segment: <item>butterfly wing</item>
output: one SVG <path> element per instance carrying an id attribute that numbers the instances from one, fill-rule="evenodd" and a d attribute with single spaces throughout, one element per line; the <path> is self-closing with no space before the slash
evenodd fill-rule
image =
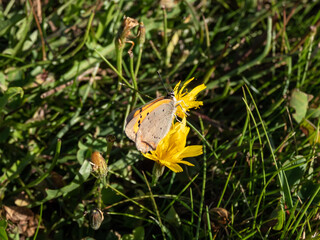
<path id="1" fill-rule="evenodd" d="M 174 115 L 176 109 L 174 101 L 171 99 L 165 99 L 155 108 L 146 109 L 146 116 L 141 123 L 138 131 L 137 132 L 135 141 L 137 149 L 142 152 L 145 153 L 152 150 L 155 150 L 160 140 L 166 136 L 169 131 L 171 127 Z"/>
<path id="2" fill-rule="evenodd" d="M 135 142 L 137 132 L 139 128 L 141 123 L 146 116 L 146 110 L 148 109 L 152 109 L 158 105 L 161 104 L 161 99 L 162 101 L 165 97 L 162 96 L 162 97 L 157 98 L 147 103 L 141 107 L 134 110 L 130 113 L 126 119 L 125 126 L 125 132 L 129 139 L 130 139 Z"/>
<path id="3" fill-rule="evenodd" d="M 137 114 L 141 111 L 139 109 L 135 109 L 135 110 L 131 112 L 128 116 L 126 120 L 126 123 L 125 132 L 129 139 L 132 139 L 130 140 L 135 141 L 136 137 L 136 132 L 134 130 L 134 126 L 139 119 L 139 114 Z"/>

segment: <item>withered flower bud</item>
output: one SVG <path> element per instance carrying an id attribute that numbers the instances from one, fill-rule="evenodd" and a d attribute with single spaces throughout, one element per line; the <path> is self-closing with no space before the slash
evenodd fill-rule
<path id="1" fill-rule="evenodd" d="M 213 208 L 209 210 L 210 220 L 212 222 L 208 223 L 211 225 L 211 229 L 215 232 L 219 231 L 220 228 L 223 228 L 227 226 L 229 222 L 229 216 L 230 214 L 226 209 L 222 208 Z M 203 219 L 208 225 L 206 214 L 205 212 L 203 215 Z"/>
<path id="2" fill-rule="evenodd" d="M 128 39 L 134 37 L 131 32 L 131 29 L 139 25 L 138 21 L 136 19 L 128 17 L 125 16 L 120 29 L 119 29 L 115 43 L 117 48 L 119 49 L 123 48 L 125 43 L 129 43 L 132 44 L 128 52 L 129 54 L 132 53 L 132 49 L 134 46 L 134 42 Z"/>
<path id="3" fill-rule="evenodd" d="M 91 160 L 93 167 L 93 171 L 96 173 L 100 176 L 106 176 L 108 171 L 107 165 L 105 160 L 102 156 L 98 151 L 94 151 L 91 156 Z"/>
<path id="4" fill-rule="evenodd" d="M 103 223 L 104 217 L 103 213 L 100 209 L 96 208 L 90 211 L 89 219 L 91 228 L 95 230 L 97 230 L 100 228 L 102 221 Z"/>
<path id="5" fill-rule="evenodd" d="M 139 25 L 138 36 L 138 40 L 140 48 L 142 48 L 143 44 L 144 46 L 145 38 L 145 27 L 142 21 L 141 23 L 140 21 Z"/>

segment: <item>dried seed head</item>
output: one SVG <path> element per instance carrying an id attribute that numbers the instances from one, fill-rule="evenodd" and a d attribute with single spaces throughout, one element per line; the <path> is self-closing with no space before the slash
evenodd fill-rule
<path id="1" fill-rule="evenodd" d="M 230 214 L 226 209 L 222 208 L 213 208 L 209 210 L 210 219 L 211 229 L 215 232 L 219 231 L 220 228 L 223 228 L 227 226 L 229 222 L 229 216 Z M 205 212 L 203 215 L 203 219 L 208 225 L 207 221 L 207 217 Z"/>
<path id="2" fill-rule="evenodd" d="M 132 49 L 134 45 L 134 42 L 128 39 L 133 38 L 137 37 L 133 35 L 132 36 L 131 29 L 139 25 L 139 23 L 136 19 L 128 17 L 125 16 L 120 29 L 119 29 L 115 42 L 117 49 L 123 49 L 125 43 L 130 43 L 131 45 L 131 46 L 128 52 L 131 56 L 132 54 Z"/>
<path id="3" fill-rule="evenodd" d="M 128 17 L 125 16 L 121 26 L 119 30 L 117 35 L 116 44 L 118 44 L 120 48 L 124 47 L 124 45 L 128 40 L 128 38 L 133 37 L 131 33 L 131 29 L 139 25 L 138 21 L 136 19 Z"/>
<path id="4" fill-rule="evenodd" d="M 125 30 L 129 30 L 135 27 L 139 24 L 137 20 L 133 18 L 127 17 L 125 16 L 123 21 L 122 26 L 124 29 Z"/>
<path id="5" fill-rule="evenodd" d="M 97 230 L 100 228 L 102 221 L 103 223 L 104 217 L 103 213 L 100 209 L 96 208 L 90 211 L 89 219 L 90 221 L 90 225 L 92 229 Z"/>

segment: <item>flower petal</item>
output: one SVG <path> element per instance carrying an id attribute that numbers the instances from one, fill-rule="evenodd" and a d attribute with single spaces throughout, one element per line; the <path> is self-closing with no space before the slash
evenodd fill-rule
<path id="1" fill-rule="evenodd" d="M 182 160 L 178 162 L 180 163 L 178 164 L 182 163 L 189 166 L 193 166 L 195 165 L 187 161 Z"/>
<path id="2" fill-rule="evenodd" d="M 198 156 L 202 154 L 203 154 L 203 146 L 201 145 L 191 145 L 193 146 L 188 146 L 184 148 L 183 153 L 182 151 L 179 157 L 182 158 L 193 157 Z"/>
<path id="3" fill-rule="evenodd" d="M 179 81 L 174 88 L 174 95 L 177 96 L 178 95 L 178 91 L 181 81 Z"/>
<path id="4" fill-rule="evenodd" d="M 158 157 L 157 159 L 156 154 L 152 154 L 156 151 L 152 151 L 149 153 L 142 153 L 144 157 L 145 157 L 151 160 L 158 162 Z"/>
<path id="5" fill-rule="evenodd" d="M 191 90 L 187 95 L 190 100 L 195 100 L 196 97 L 199 93 L 200 92 L 205 89 L 206 89 L 206 88 L 205 84 L 202 84 L 198 86 Z"/>
<path id="6" fill-rule="evenodd" d="M 180 85 L 180 82 L 175 86 L 174 91 L 177 102 L 179 107 L 177 107 L 176 115 L 182 118 L 186 118 L 186 112 L 190 110 L 188 109 L 194 108 L 198 108 L 203 105 L 203 101 L 196 101 L 196 98 L 200 91 L 204 90 L 206 88 L 205 84 L 202 84 L 194 88 L 189 92 L 186 89 L 185 93 L 184 91 L 186 87 L 194 78 L 192 78 L 190 79 L 184 83 L 180 90 L 178 89 Z"/>
<path id="7" fill-rule="evenodd" d="M 179 94 L 182 94 L 183 91 L 186 86 L 193 80 L 194 80 L 194 77 L 190 79 L 185 82 L 181 88 L 179 92 Z"/>
<path id="8" fill-rule="evenodd" d="M 177 164 L 173 163 L 174 164 L 164 165 L 167 167 L 171 170 L 177 173 L 178 172 L 182 172 L 183 170 L 181 166 Z"/>

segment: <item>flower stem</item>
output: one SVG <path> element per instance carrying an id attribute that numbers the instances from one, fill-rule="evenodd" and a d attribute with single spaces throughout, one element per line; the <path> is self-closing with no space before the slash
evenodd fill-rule
<path id="1" fill-rule="evenodd" d="M 122 57 L 123 53 L 124 45 L 122 46 L 118 46 L 120 45 L 116 43 L 116 54 L 117 62 L 118 78 L 118 84 L 117 89 L 120 90 L 121 88 L 121 84 L 122 68 Z M 116 40 L 117 42 L 117 39 Z"/>
<path id="2" fill-rule="evenodd" d="M 161 61 L 162 59 L 160 54 L 153 42 L 151 39 L 150 42 L 149 40 L 150 45 L 154 51 L 158 59 Z"/>
<path id="3" fill-rule="evenodd" d="M 168 45 L 167 30 L 167 15 L 166 11 L 165 6 L 162 6 L 163 16 L 163 29 L 164 33 L 162 34 L 164 34 L 163 43 L 163 48 L 166 54 L 165 55 L 165 59 L 166 57 L 165 62 L 166 66 L 170 65 L 169 64 L 169 57 L 167 53 L 167 50 L 166 49 Z"/>
<path id="4" fill-rule="evenodd" d="M 121 75 L 118 70 L 102 55 L 98 50 L 94 49 L 98 54 L 107 64 L 122 80 L 129 88 L 132 88 L 131 84 L 122 76 L 122 72 Z"/>
<path id="5" fill-rule="evenodd" d="M 136 65 L 135 69 L 135 73 L 134 74 L 136 78 L 140 67 L 141 60 L 143 49 L 142 47 L 139 47 L 139 51 Z"/>
<path id="6" fill-rule="evenodd" d="M 202 216 L 204 200 L 205 199 L 205 195 L 207 172 L 207 163 L 206 148 L 206 144 L 203 144 L 203 159 L 204 157 L 203 166 L 203 172 L 202 187 L 200 204 L 199 211 L 197 229 L 196 234 L 196 238 L 194 239 L 199 239 L 200 229 Z M 202 134 L 204 135 L 204 128 L 203 123 L 201 118 L 199 116 L 200 125 L 202 130 Z"/>
<path id="7" fill-rule="evenodd" d="M 163 28 L 164 32 L 163 45 L 164 50 L 167 46 L 168 41 L 167 36 L 167 15 L 166 11 L 165 6 L 162 6 L 163 16 Z"/>
<path id="8" fill-rule="evenodd" d="M 138 86 L 136 76 L 134 71 L 133 62 L 133 57 L 131 54 L 130 59 L 130 72 L 133 83 L 133 86 L 135 90 L 133 96 L 132 107 L 133 109 L 136 104 L 137 100 L 137 98 Z"/>
<path id="9" fill-rule="evenodd" d="M 139 51 L 136 65 L 135 72 L 135 76 L 136 78 L 139 70 L 139 69 L 142 55 L 144 43 L 145 43 L 145 34 L 146 30 L 144 25 L 142 21 L 139 24 L 139 34 L 138 32 L 139 38 L 138 37 L 139 46 L 138 44 L 139 48 Z"/>

